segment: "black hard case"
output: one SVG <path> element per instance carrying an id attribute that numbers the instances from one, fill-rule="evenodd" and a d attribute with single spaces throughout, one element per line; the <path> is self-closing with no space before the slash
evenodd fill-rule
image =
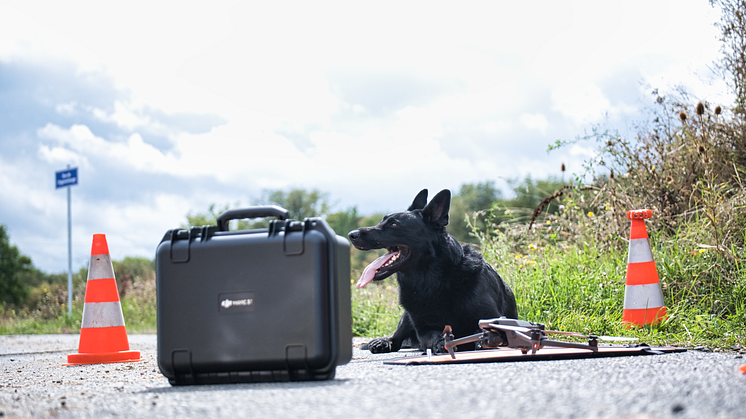
<path id="1" fill-rule="evenodd" d="M 333 379 L 336 366 L 349 362 L 352 354 L 349 242 L 336 234 L 322 218 L 308 218 L 301 222 L 287 219 L 287 211 L 278 207 L 255 207 L 246 209 L 227 211 L 218 218 L 218 226 L 171 230 L 166 233 L 156 251 L 157 315 L 157 355 L 160 369 L 172 385 L 248 382 L 318 380 Z M 227 231 L 229 219 L 275 216 L 266 230 Z"/>

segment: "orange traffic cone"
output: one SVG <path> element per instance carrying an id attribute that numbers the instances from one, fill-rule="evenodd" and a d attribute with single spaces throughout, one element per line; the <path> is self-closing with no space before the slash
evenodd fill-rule
<path id="1" fill-rule="evenodd" d="M 623 322 L 634 325 L 656 324 L 667 315 L 657 271 L 650 247 L 649 239 L 644 220 L 652 216 L 652 211 L 648 209 L 627 212 L 627 218 L 631 220 L 631 229 L 624 303 Z"/>
<path id="2" fill-rule="evenodd" d="M 125 325 L 107 242 L 104 234 L 94 234 L 87 280 L 79 344 L 79 353 L 68 355 L 68 363 L 63 365 L 75 365 L 137 361 L 141 360 L 139 351 L 130 351 Z"/>

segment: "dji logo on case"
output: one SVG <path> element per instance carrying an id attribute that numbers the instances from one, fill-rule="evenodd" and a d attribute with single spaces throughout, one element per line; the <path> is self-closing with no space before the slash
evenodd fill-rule
<path id="1" fill-rule="evenodd" d="M 252 304 L 253 304 L 253 299 L 248 298 L 246 299 L 236 300 L 226 299 L 221 302 L 221 307 L 225 308 L 229 308 L 233 306 L 248 306 Z"/>
<path id="2" fill-rule="evenodd" d="M 239 292 L 237 293 L 224 293 L 219 295 L 219 312 L 239 312 L 254 311 L 254 294 L 247 292 Z"/>

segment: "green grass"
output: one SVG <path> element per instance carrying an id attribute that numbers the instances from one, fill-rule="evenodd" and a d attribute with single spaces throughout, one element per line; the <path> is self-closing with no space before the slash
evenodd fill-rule
<path id="1" fill-rule="evenodd" d="M 526 254 L 511 254 L 494 246 L 486 249 L 488 258 L 503 254 L 500 261 L 491 260 L 515 291 L 521 319 L 543 323 L 550 329 L 604 335 L 637 337 L 643 342 L 655 345 L 671 345 L 726 350 L 746 349 L 746 274 L 741 265 L 726 274 L 717 270 L 725 265 L 724 255 L 714 252 L 684 251 L 668 242 L 656 247 L 653 241 L 653 253 L 655 258 L 668 315 L 659 325 L 631 327 L 622 323 L 627 250 L 600 250 L 594 246 L 568 247 L 551 246 L 540 250 L 530 245 Z"/>
<path id="2" fill-rule="evenodd" d="M 8 313 L 0 320 L 0 335 L 41 334 L 56 334 L 79 333 L 82 319 L 82 308 L 73 309 L 71 317 L 65 309 L 52 318 L 39 318 L 39 316 Z M 128 333 L 156 333 L 156 309 L 155 302 L 140 305 L 131 299 L 125 299 L 121 303 Z"/>
<path id="3" fill-rule="evenodd" d="M 398 304 L 398 289 L 393 279 L 387 279 L 380 282 L 372 282 L 362 289 L 352 286 L 352 302 L 353 332 L 354 336 L 373 337 L 378 337 L 391 334 L 395 329 L 403 310 Z"/>
<path id="4" fill-rule="evenodd" d="M 0 335 L 44 334 L 52 334 L 79 333 L 82 315 L 81 310 L 73 310 L 72 316 L 68 317 L 67 312 L 61 313 L 55 317 L 50 319 L 42 319 L 32 316 L 16 315 L 13 313 L 7 313 L 0 321 Z"/>
<path id="5" fill-rule="evenodd" d="M 81 324 L 85 288 L 81 287 L 74 292 L 72 316 L 68 316 L 66 289 L 62 298 L 49 298 L 43 299 L 41 306 L 34 309 L 26 307 L 18 309 L 8 308 L 0 309 L 0 335 L 33 334 L 54 334 L 79 333 Z M 133 284 L 122 298 L 120 302 L 128 333 L 156 333 L 156 308 L 155 277 L 154 273 L 147 278 Z"/>

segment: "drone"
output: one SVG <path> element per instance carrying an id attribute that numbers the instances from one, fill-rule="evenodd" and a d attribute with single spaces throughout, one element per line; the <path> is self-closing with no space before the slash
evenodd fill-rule
<path id="1" fill-rule="evenodd" d="M 482 332 L 461 338 L 455 339 L 450 325 L 445 325 L 444 334 L 445 346 L 452 359 L 456 359 L 454 349 L 458 345 L 475 342 L 483 349 L 494 349 L 500 347 L 506 347 L 520 350 L 525 355 L 530 351 L 533 356 L 539 350 L 546 346 L 583 349 L 598 353 L 598 341 L 636 341 L 638 338 L 585 335 L 581 333 L 546 330 L 544 324 L 502 317 L 490 319 L 479 320 L 479 326 Z M 588 339 L 588 344 L 551 340 L 547 338 L 547 334 L 558 334 Z"/>

